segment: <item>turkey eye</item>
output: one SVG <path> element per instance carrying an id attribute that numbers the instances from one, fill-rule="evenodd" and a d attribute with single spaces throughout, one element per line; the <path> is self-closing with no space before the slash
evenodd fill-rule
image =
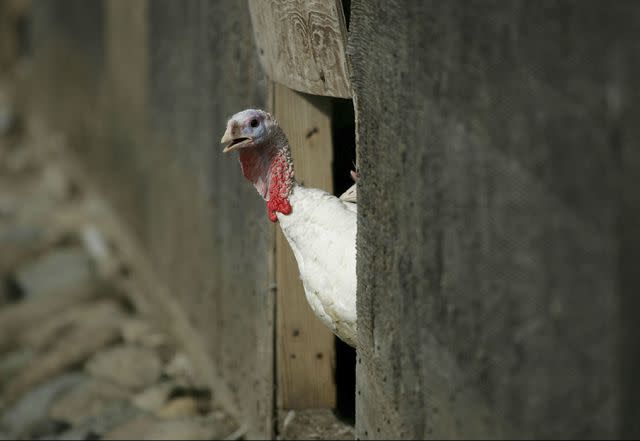
<path id="1" fill-rule="evenodd" d="M 254 127 L 258 127 L 259 123 L 257 119 L 253 118 L 250 122 L 251 127 L 256 128 Z"/>

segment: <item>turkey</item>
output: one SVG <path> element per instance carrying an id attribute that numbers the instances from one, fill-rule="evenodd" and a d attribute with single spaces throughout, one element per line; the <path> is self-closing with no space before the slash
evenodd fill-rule
<path id="1" fill-rule="evenodd" d="M 228 122 L 221 144 L 226 144 L 223 153 L 238 151 L 242 173 L 255 187 L 259 195 L 266 201 L 267 215 L 272 222 L 278 222 L 295 256 L 308 303 L 316 315 L 341 339 L 350 345 L 355 347 L 356 337 L 356 222 L 355 185 L 339 198 L 319 189 L 306 188 L 294 180 L 294 169 L 287 137 L 273 116 L 262 110 L 248 109 L 234 115 Z M 357 180 L 357 175 L 352 173 L 353 179 Z"/>

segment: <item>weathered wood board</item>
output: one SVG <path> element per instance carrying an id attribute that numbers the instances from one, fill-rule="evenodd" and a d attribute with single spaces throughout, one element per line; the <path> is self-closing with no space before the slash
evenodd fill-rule
<path id="1" fill-rule="evenodd" d="M 334 378 L 335 350 L 333 335 L 314 314 L 307 303 L 297 264 L 289 245 L 277 227 L 276 252 L 277 313 L 277 366 L 279 407 L 285 409 L 334 408 L 336 400 L 336 390 Z M 330 102 L 327 98 L 304 95 L 274 83 L 274 115 L 287 134 L 292 151 L 296 179 L 306 185 L 332 192 L 332 148 L 330 110 Z"/>
<path id="2" fill-rule="evenodd" d="M 347 34 L 341 0 L 249 0 L 249 6 L 257 49 L 262 66 L 269 77 L 273 80 L 296 90 L 311 94 L 348 98 L 352 96 L 345 50 Z"/>

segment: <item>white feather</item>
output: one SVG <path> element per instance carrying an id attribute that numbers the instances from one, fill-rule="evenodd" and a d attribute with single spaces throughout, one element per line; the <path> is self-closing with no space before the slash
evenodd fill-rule
<path id="1" fill-rule="evenodd" d="M 355 347 L 356 337 L 356 250 L 357 208 L 356 204 L 345 202 L 336 197 L 318 189 L 307 188 L 294 184 L 289 200 L 293 209 L 289 215 L 277 214 L 281 228 L 291 247 L 296 258 L 307 299 L 313 311 L 335 334 L 350 345 Z"/>
<path id="2" fill-rule="evenodd" d="M 340 199 L 347 202 L 351 202 L 356 203 L 357 201 L 357 184 L 354 184 L 340 196 Z"/>

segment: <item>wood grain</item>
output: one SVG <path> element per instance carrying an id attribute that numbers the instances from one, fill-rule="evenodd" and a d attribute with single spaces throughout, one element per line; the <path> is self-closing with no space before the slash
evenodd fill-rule
<path id="1" fill-rule="evenodd" d="M 336 388 L 333 376 L 335 361 L 334 336 L 316 317 L 308 305 L 300 278 L 297 264 L 289 246 L 281 231 L 277 227 L 276 250 L 277 312 L 277 343 L 278 399 L 279 407 L 286 409 L 334 408 L 336 400 Z M 291 145 L 297 180 L 305 185 L 332 191 L 332 148 L 329 99 L 303 95 L 278 84 L 274 84 L 274 114 L 287 134 Z"/>
<path id="2" fill-rule="evenodd" d="M 352 96 L 345 50 L 347 38 L 346 26 L 341 2 L 334 0 L 292 0 L 251 0 L 249 4 L 256 44 L 261 63 L 268 76 L 273 80 L 295 90 L 312 94 L 348 98 Z"/>

